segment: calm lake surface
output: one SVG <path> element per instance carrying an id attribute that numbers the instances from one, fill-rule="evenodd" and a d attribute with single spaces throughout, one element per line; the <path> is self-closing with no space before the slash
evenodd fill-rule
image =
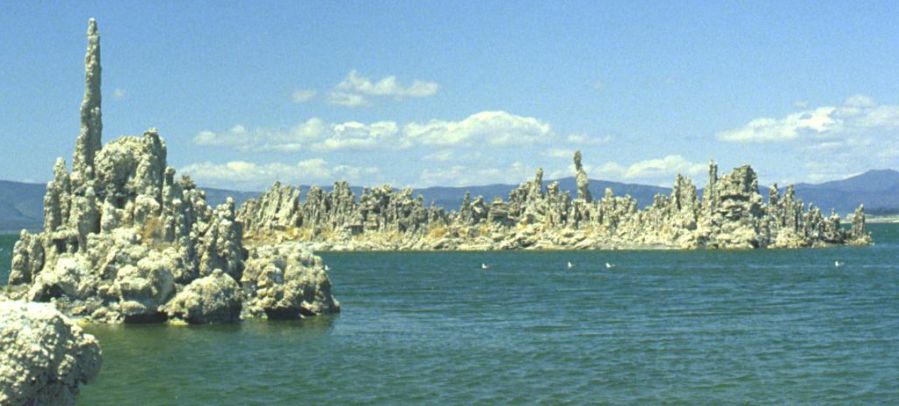
<path id="1" fill-rule="evenodd" d="M 239 325 L 184 327 L 152 326 L 91 326 L 86 329 L 100 339 L 105 360 L 98 381 L 83 387 L 79 405 L 159 405 L 338 404 L 653 403 L 718 404 L 722 403 L 889 404 L 899 403 L 899 225 L 873 225 L 875 247 L 724 252 L 709 251 L 527 252 L 469 253 L 323 253 L 343 311 L 340 315 L 293 322 L 247 321 Z M 0 277 L 5 283 L 14 236 L 0 237 Z"/>

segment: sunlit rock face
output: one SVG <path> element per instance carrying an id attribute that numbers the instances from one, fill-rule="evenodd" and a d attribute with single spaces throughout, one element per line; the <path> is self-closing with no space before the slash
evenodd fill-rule
<path id="1" fill-rule="evenodd" d="M 9 282 L 12 297 L 36 301 L 52 301 L 67 314 L 105 322 L 159 322 L 171 317 L 183 317 L 192 322 L 234 321 L 232 302 L 227 300 L 227 316 L 220 316 L 221 310 L 214 302 L 191 307 L 191 301 L 179 294 L 198 278 L 225 275 L 237 284 L 242 278 L 248 252 L 243 243 L 243 226 L 237 221 L 233 199 L 213 209 L 205 200 L 205 193 L 186 177 L 176 178 L 175 169 L 167 165 L 166 143 L 154 128 L 139 136 L 123 136 L 103 146 L 100 98 L 100 43 L 96 23 L 89 22 L 86 64 L 86 88 L 81 110 L 81 131 L 77 139 L 72 171 L 68 171 L 62 159 L 57 160 L 44 200 L 44 231 L 35 235 L 24 231 L 15 246 Z M 234 289 L 238 302 L 244 299 L 244 289 Z M 335 312 L 338 306 L 309 306 Z M 195 286 L 197 295 L 208 293 L 210 289 Z M 180 307 L 166 305 L 176 297 Z M 275 224 L 277 217 L 263 219 Z"/>
<path id="2" fill-rule="evenodd" d="M 447 250 L 677 248 L 745 249 L 773 247 L 805 247 L 838 244 L 868 244 L 871 240 L 865 228 L 863 209 L 857 209 L 851 229 L 841 228 L 839 216 L 822 217 L 820 210 L 797 199 L 791 186 L 782 197 L 774 185 L 767 204 L 759 193 L 757 174 L 750 166 L 742 166 L 719 178 L 716 163 L 709 164 L 709 181 L 700 198 L 696 187 L 690 179 L 677 175 L 670 195 L 657 195 L 649 207 L 639 211 L 636 200 L 628 196 L 616 196 L 608 188 L 599 200 L 590 195 L 587 175 L 578 152 L 574 155 L 577 195 L 573 198 L 555 183 L 543 187 L 543 170 L 538 170 L 534 178 L 511 191 L 507 199 L 489 202 L 466 193 L 459 210 L 449 212 L 433 206 L 427 207 L 421 197 L 413 198 L 410 189 L 396 191 L 388 185 L 364 190 L 357 200 L 345 182 L 336 183 L 331 193 L 312 186 L 303 198 L 299 189 L 277 183 L 258 198 L 247 202 L 238 211 L 237 218 L 246 225 L 245 236 L 251 243 L 301 241 L 317 249 L 336 250 Z"/>

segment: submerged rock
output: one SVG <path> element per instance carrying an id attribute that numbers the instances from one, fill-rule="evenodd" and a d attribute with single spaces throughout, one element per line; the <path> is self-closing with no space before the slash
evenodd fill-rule
<path id="1" fill-rule="evenodd" d="M 68 320 L 50 304 L 18 302 L 0 302 L 0 405 L 74 405 L 79 391 L 79 385 L 87 383 L 96 377 L 101 367 L 101 349 L 94 337 L 83 333 L 81 329 Z"/>
<path id="2" fill-rule="evenodd" d="M 233 199 L 213 209 L 206 201 L 205 194 L 189 177 L 175 178 L 175 169 L 167 165 L 166 143 L 154 128 L 139 136 L 123 136 L 103 146 L 100 96 L 100 43 L 96 24 L 92 19 L 89 24 L 86 63 L 86 87 L 81 112 L 81 130 L 76 144 L 72 172 L 68 171 L 62 158 L 57 160 L 44 199 L 44 231 L 34 234 L 23 231 L 14 248 L 8 295 L 12 298 L 55 303 L 64 313 L 103 322 L 161 322 L 172 316 L 196 323 L 234 321 L 240 313 L 240 301 L 244 299 L 241 286 L 234 288 L 227 280 L 237 284 L 242 280 L 247 252 L 243 242 L 243 225 L 237 220 Z M 290 289 L 311 289 L 307 285 L 284 287 L 286 297 L 304 296 Z M 297 267 L 303 265 L 288 263 L 292 258 L 276 257 L 269 260 Z M 264 255 L 257 255 L 254 264 L 269 261 Z M 327 288 L 312 286 L 313 290 L 330 293 L 329 281 Z M 276 217 L 262 219 L 264 224 L 275 224 Z M 333 310 L 326 305 L 323 310 L 304 313 L 317 314 Z"/>

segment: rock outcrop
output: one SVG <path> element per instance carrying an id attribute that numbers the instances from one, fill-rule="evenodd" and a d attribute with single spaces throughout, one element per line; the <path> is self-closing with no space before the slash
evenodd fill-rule
<path id="1" fill-rule="evenodd" d="M 82 332 L 81 328 L 69 321 L 50 304 L 18 302 L 0 302 L 0 404 L 12 406 L 21 405 L 74 405 L 79 391 L 79 385 L 87 383 L 96 377 L 101 367 L 101 349 L 95 338 Z"/>
<path id="2" fill-rule="evenodd" d="M 271 246 L 258 246 L 251 249 L 241 283 L 249 299 L 246 303 L 246 312 L 255 317 L 264 317 L 277 319 L 294 319 L 306 316 L 337 311 L 339 306 L 331 294 L 331 284 L 320 257 L 315 256 L 294 242 Z"/>
<path id="3" fill-rule="evenodd" d="M 105 322 L 158 322 L 174 316 L 193 322 L 214 322 L 235 320 L 235 301 L 254 300 L 245 296 L 246 290 L 224 282 L 224 274 L 235 284 L 242 280 L 248 249 L 243 242 L 243 226 L 236 220 L 233 199 L 213 209 L 205 200 L 205 193 L 187 177 L 176 178 L 174 168 L 167 166 L 167 145 L 154 128 L 139 136 L 124 136 L 105 145 L 101 143 L 100 45 L 96 22 L 89 22 L 86 64 L 86 89 L 81 108 L 81 130 L 77 140 L 71 173 L 61 158 L 57 160 L 44 200 L 44 231 L 34 234 L 23 231 L 15 246 L 9 282 L 11 298 L 54 303 L 67 314 Z M 337 302 L 329 296 L 326 304 L 313 303 L 307 307 L 325 312 L 338 311 Z M 255 262 L 285 262 L 283 257 L 259 258 Z M 304 286 L 305 280 L 284 287 Z M 302 315 L 320 314 L 313 310 Z"/>
<path id="4" fill-rule="evenodd" d="M 198 324 L 213 323 L 226 323 L 239 320 L 242 307 L 242 294 L 240 285 L 228 274 L 216 268 L 212 274 L 194 280 L 189 284 L 170 301 L 165 306 L 167 315 L 174 319 L 180 319 L 190 323 Z M 319 313 L 311 312 L 305 315 L 314 315 Z"/>
<path id="5" fill-rule="evenodd" d="M 811 205 L 807 207 L 795 197 L 791 186 L 782 197 L 774 185 L 767 204 L 758 190 L 757 174 L 750 166 L 742 166 L 719 178 L 716 163 L 710 163 L 709 178 L 701 200 L 692 180 L 677 175 L 670 195 L 657 195 L 649 207 L 639 211 L 636 200 L 628 196 L 616 196 L 608 188 L 599 200 L 589 194 L 587 175 L 578 152 L 574 156 L 577 190 L 576 197 L 560 192 L 558 183 L 551 183 L 544 189 L 542 169 L 534 178 L 510 192 L 507 200 L 498 199 L 488 203 L 467 193 L 458 211 L 449 212 L 433 206 L 427 207 L 421 197 L 413 198 L 411 189 L 396 191 L 389 186 L 366 189 L 357 200 L 345 182 L 336 183 L 330 193 L 312 186 L 303 200 L 299 189 L 277 183 L 257 199 L 246 202 L 237 212 L 237 219 L 245 224 L 245 239 L 255 242 L 302 241 L 316 249 L 331 250 L 435 250 L 697 248 L 723 249 L 780 247 L 789 248 L 847 244 L 862 245 L 872 242 L 865 228 L 863 208 L 859 208 L 849 229 L 841 228 L 839 216 L 823 217 L 819 209 Z"/>

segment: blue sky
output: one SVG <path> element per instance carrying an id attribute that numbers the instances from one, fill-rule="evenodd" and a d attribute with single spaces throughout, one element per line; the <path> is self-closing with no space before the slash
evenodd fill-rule
<path id="1" fill-rule="evenodd" d="M 813 182 L 844 177 L 875 168 L 899 167 L 899 2 L 410 2 L 145 2 L 10 3 L 0 17 L 0 179 L 46 182 L 57 155 L 69 160 L 78 130 L 78 108 L 83 92 L 83 58 L 87 18 L 97 17 L 102 37 L 104 142 L 156 126 L 167 141 L 169 164 L 207 185 L 259 191 L 277 179 L 296 184 L 328 184 L 341 178 L 363 186 L 389 182 L 399 186 L 462 185 L 523 181 L 541 166 L 551 178 L 571 175 L 571 151 L 580 148 L 590 177 L 637 183 L 670 184 L 678 171 L 704 183 L 707 162 L 713 158 L 725 169 L 748 163 L 755 167 L 765 182 Z"/>

